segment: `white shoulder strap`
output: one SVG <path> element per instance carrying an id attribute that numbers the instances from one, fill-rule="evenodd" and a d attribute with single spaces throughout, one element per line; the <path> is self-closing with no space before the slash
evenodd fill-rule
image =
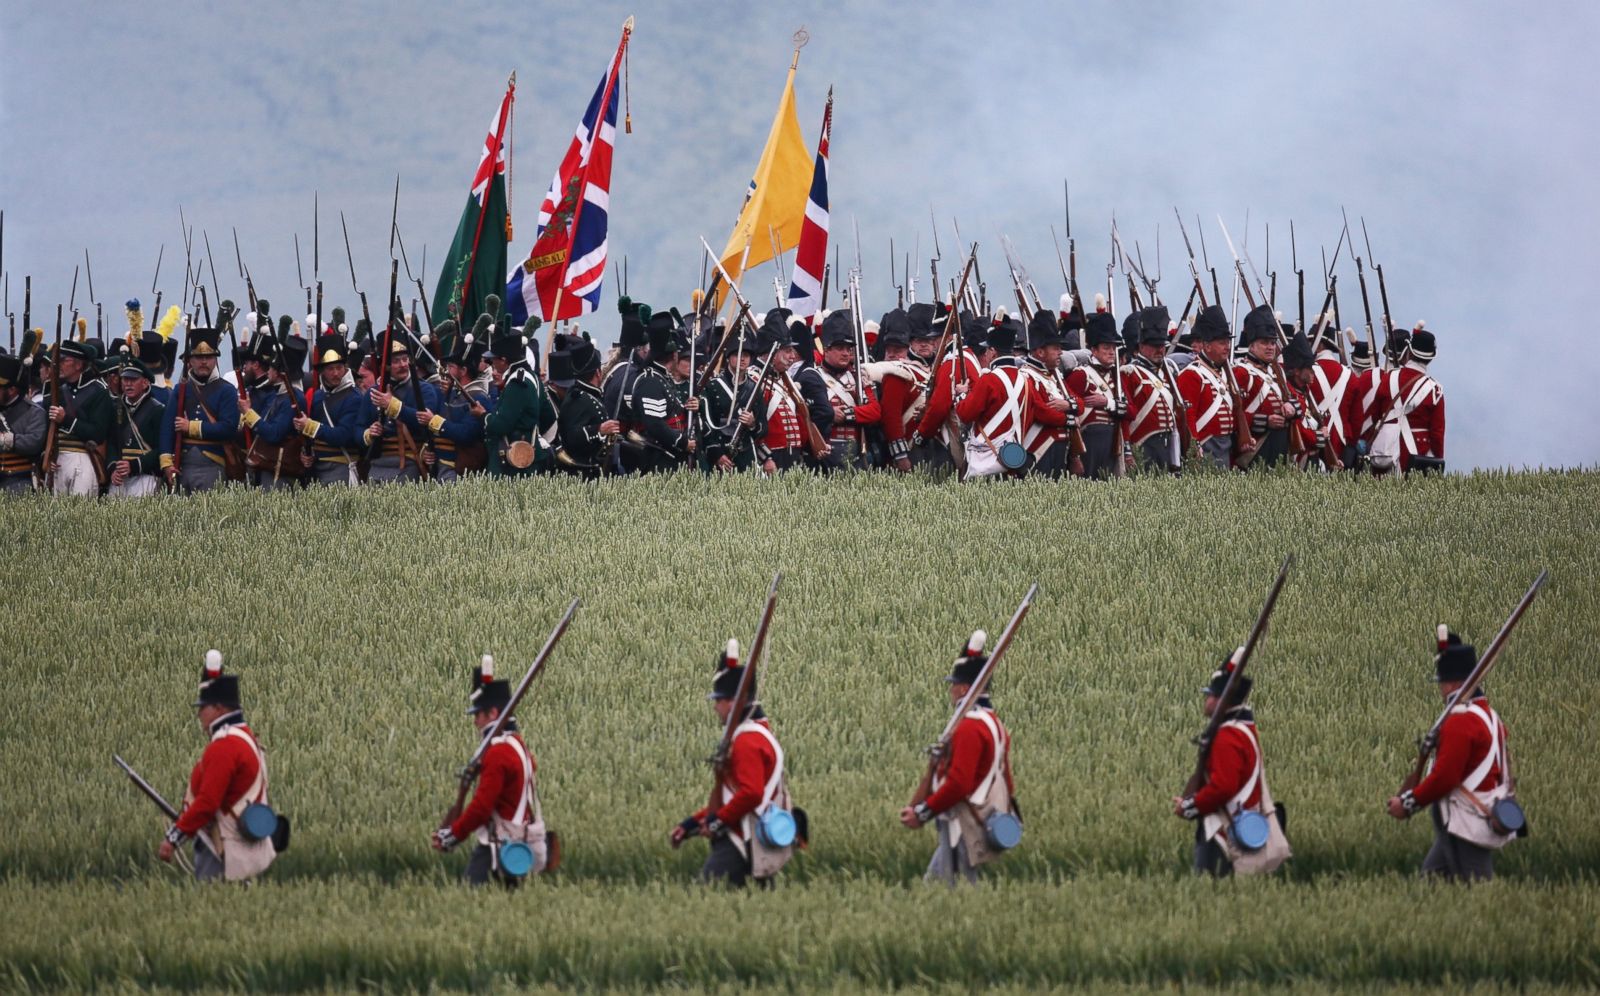
<path id="1" fill-rule="evenodd" d="M 1250 776 L 1238 793 L 1227 802 L 1226 809 L 1229 814 L 1237 813 L 1253 793 L 1263 774 L 1263 759 L 1258 740 L 1254 733 L 1247 724 L 1236 721 L 1230 721 L 1222 724 L 1222 728 L 1232 728 L 1240 730 L 1249 740 L 1255 755 L 1255 764 Z"/>
<path id="2" fill-rule="evenodd" d="M 978 805 L 986 798 L 1003 769 L 1005 759 L 1006 745 L 997 722 L 988 710 L 974 709 L 965 715 L 982 722 L 987 729 L 994 745 L 993 760 L 991 768 L 984 779 L 968 799 L 971 804 Z"/>
<path id="3" fill-rule="evenodd" d="M 523 788 L 517 809 L 510 821 L 519 824 L 525 822 L 533 795 L 533 773 L 531 759 L 520 740 L 510 735 L 503 735 L 492 740 L 491 744 L 505 743 L 510 745 L 520 760 L 524 777 Z"/>
<path id="4" fill-rule="evenodd" d="M 233 736 L 244 740 L 255 754 L 258 761 L 258 772 L 254 782 L 233 806 L 233 816 L 238 817 L 247 806 L 255 802 L 265 802 L 267 797 L 267 769 L 264 753 L 251 735 L 240 726 L 228 726 L 213 736 L 213 741 L 224 737 Z"/>
<path id="5" fill-rule="evenodd" d="M 1490 735 L 1490 747 L 1483 760 L 1463 781 L 1461 787 L 1470 791 L 1478 790 L 1496 762 L 1500 761 L 1503 748 L 1499 735 L 1499 723 L 1491 711 L 1474 703 L 1463 706 L 1458 706 L 1455 712 L 1474 715 L 1485 724 Z"/>
<path id="6" fill-rule="evenodd" d="M 784 771 L 784 752 L 773 733 L 765 726 L 753 720 L 746 720 L 737 727 L 734 734 L 735 739 L 745 733 L 754 733 L 764 738 L 771 746 L 775 752 L 776 760 L 773 773 L 765 785 L 761 802 L 757 812 L 767 809 L 782 783 Z"/>

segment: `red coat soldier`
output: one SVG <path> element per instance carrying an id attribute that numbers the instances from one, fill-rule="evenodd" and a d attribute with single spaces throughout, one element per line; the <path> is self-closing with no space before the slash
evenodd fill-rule
<path id="1" fill-rule="evenodd" d="M 254 837 L 240 821 L 247 807 L 268 804 L 268 776 L 264 753 L 251 728 L 246 724 L 240 702 L 238 675 L 222 674 L 222 653 L 212 649 L 206 654 L 195 706 L 201 726 L 210 740 L 190 775 L 181 811 L 157 853 L 162 861 L 171 862 L 180 847 L 202 834 L 206 843 L 194 849 L 194 870 L 197 880 L 249 880 L 268 868 L 278 854 L 272 836 Z"/>
<path id="2" fill-rule="evenodd" d="M 921 413 L 920 406 L 924 396 L 924 387 L 931 374 L 924 354 L 932 352 L 931 325 L 924 323 L 919 341 L 920 353 L 913 350 L 913 327 L 907 312 L 896 309 L 882 316 L 878 340 L 883 348 L 883 360 L 867 365 L 870 382 L 878 385 L 881 412 L 880 425 L 891 465 L 901 473 L 910 472 L 913 466 L 911 438 Z"/>
<path id="3" fill-rule="evenodd" d="M 816 368 L 826 386 L 833 415 L 830 442 L 832 451 L 822 463 L 824 470 L 839 470 L 849 467 L 865 469 L 867 465 L 864 442 L 866 427 L 879 424 L 882 410 L 869 384 L 860 383 L 858 404 L 858 378 L 855 331 L 850 310 L 838 310 L 830 313 L 823 321 L 820 333 L 822 352 L 820 362 Z"/>
<path id="4" fill-rule="evenodd" d="M 1315 359 L 1310 371 L 1310 378 L 1303 391 L 1319 421 L 1326 428 L 1330 446 L 1345 467 L 1351 465 L 1346 451 L 1355 441 L 1354 428 L 1347 421 L 1353 387 L 1356 380 L 1354 372 L 1341 361 L 1339 350 L 1339 331 L 1329 326 L 1315 345 Z"/>
<path id="5" fill-rule="evenodd" d="M 1433 333 L 1419 328 L 1412 333 L 1402 366 L 1376 374 L 1377 387 L 1373 407 L 1376 422 L 1369 444 L 1373 467 L 1381 472 L 1398 467 L 1403 474 L 1413 470 L 1442 472 L 1444 468 L 1445 400 L 1443 389 L 1428 373 L 1428 367 L 1436 355 L 1436 341 Z"/>
<path id="6" fill-rule="evenodd" d="M 433 849 L 446 853 L 473 834 L 477 841 L 462 877 L 471 885 L 484 885 L 493 877 L 514 888 L 524 875 L 551 869 L 551 841 L 545 827 L 537 791 L 537 761 L 519 733 L 515 719 L 508 719 L 483 753 L 474 795 L 460 812 L 447 814 L 447 822 L 431 835 Z M 467 712 L 481 736 L 488 736 L 512 697 L 510 683 L 495 678 L 493 657 L 485 654 L 474 671 Z M 521 868 L 516 861 L 503 862 L 500 857 L 509 845 L 523 845 L 532 855 L 531 867 Z"/>
<path id="7" fill-rule="evenodd" d="M 1123 459 L 1123 453 L 1115 452 L 1115 424 L 1127 416 L 1127 402 L 1118 362 L 1118 350 L 1123 341 L 1118 333 L 1115 318 L 1109 312 L 1097 311 L 1087 317 L 1085 339 L 1092 358 L 1090 363 L 1078 365 L 1067 377 L 1067 388 L 1082 401 L 1083 413 L 1079 418 L 1079 425 L 1085 448 L 1082 458 L 1082 477 L 1103 478 L 1114 471 L 1114 461 Z"/>
<path id="8" fill-rule="evenodd" d="M 1070 470 L 1077 455 L 1073 451 L 1077 414 L 1082 411 L 1082 400 L 1072 393 L 1060 371 L 1060 364 L 1067 337 L 1055 313 L 1040 311 L 1031 316 L 1027 330 L 1027 355 L 1021 359 L 1020 368 L 1030 379 L 1049 407 L 1064 414 L 1065 422 L 1061 427 L 1049 427 L 1037 421 L 1024 432 L 1023 443 L 1034 460 L 1033 472 L 1049 477 L 1061 477 Z"/>
<path id="9" fill-rule="evenodd" d="M 1065 427 L 1069 402 L 1048 396 L 1036 378 L 1024 372 L 1021 361 L 1013 354 L 1013 347 L 1023 327 L 1014 319 L 1007 318 L 990 330 L 989 345 L 997 354 L 990 366 L 968 389 L 955 408 L 958 419 L 972 427 L 966 446 L 968 479 L 1003 474 L 1016 477 L 1026 473 L 1027 467 L 1006 467 L 1001 461 L 1001 452 L 1008 444 L 1025 445 L 1030 433 Z"/>
<path id="10" fill-rule="evenodd" d="M 1154 306 L 1141 311 L 1137 351 L 1130 361 L 1122 366 L 1120 373 L 1126 394 L 1127 418 L 1124 425 L 1125 439 L 1130 447 L 1141 452 L 1150 466 L 1175 472 L 1181 469 L 1182 459 L 1176 434 L 1178 413 L 1177 402 L 1168 378 L 1166 354 L 1169 337 L 1169 314 L 1165 306 Z"/>
<path id="11" fill-rule="evenodd" d="M 955 727 L 947 750 L 936 768 L 927 797 L 916 805 L 905 807 L 900 814 L 901 825 L 913 830 L 936 820 L 939 842 L 924 879 L 954 885 L 960 880 L 976 882 L 977 869 L 1000 854 L 985 832 L 990 818 L 999 812 L 1017 818 L 1015 787 L 1010 764 L 1011 737 L 994 710 L 990 696 L 981 695 Z M 972 634 L 947 677 L 951 704 L 959 707 L 989 660 L 983 651 L 987 634 L 980 629 Z"/>
<path id="12" fill-rule="evenodd" d="M 1266 305 L 1259 305 L 1248 313 L 1243 324 L 1240 340 L 1247 350 L 1245 357 L 1233 365 L 1232 370 L 1245 417 L 1249 420 L 1252 437 L 1259 441 L 1255 457 L 1256 465 L 1272 467 L 1288 455 L 1290 424 L 1299 417 L 1299 410 L 1280 388 L 1277 380 L 1275 366 L 1279 358 L 1281 327 L 1272 309 Z M 1236 454 L 1235 465 L 1242 465 Z"/>
<path id="13" fill-rule="evenodd" d="M 951 417 L 957 400 L 956 391 L 976 382 L 982 374 L 983 368 L 981 353 L 987 347 L 982 338 L 983 323 L 975 317 L 968 321 L 958 316 L 957 321 L 961 323 L 962 341 L 959 345 L 952 340 L 937 362 L 931 382 L 932 388 L 912 439 L 913 448 L 920 448 L 926 440 L 929 449 L 951 454 L 960 451 L 964 444 L 959 432 L 959 424 L 952 424 Z M 936 317 L 935 326 L 948 319 Z M 954 457 L 941 463 L 954 464 Z"/>
<path id="14" fill-rule="evenodd" d="M 717 791 L 715 808 L 706 805 L 678 824 L 669 836 L 674 849 L 693 834 L 708 838 L 712 844 L 700 876 L 704 882 L 722 882 L 739 888 L 752 878 L 769 887 L 776 872 L 786 861 L 793 848 L 772 848 L 758 837 L 757 821 L 773 806 L 786 811 L 791 808 L 784 772 L 784 754 L 752 686 L 744 710 L 735 727 Z M 712 690 L 707 696 L 722 723 L 727 724 L 733 711 L 743 673 L 737 640 L 729 639 L 725 653 L 717 657 Z M 800 840 L 806 836 L 802 814 L 796 809 Z"/>
<path id="15" fill-rule="evenodd" d="M 1434 830 L 1433 845 L 1422 863 L 1422 873 L 1452 880 L 1486 880 L 1492 878 L 1495 852 L 1516 836 L 1526 835 L 1526 827 L 1518 819 L 1515 826 L 1496 825 L 1498 806 L 1514 797 L 1514 782 L 1511 777 L 1506 728 L 1480 688 L 1472 688 L 1447 715 L 1438 732 L 1436 750 L 1426 776 L 1414 787 L 1388 799 L 1388 814 L 1403 821 L 1425 807 L 1430 809 Z M 1476 650 L 1440 624 L 1435 665 L 1440 695 L 1447 701 L 1470 678 L 1477 665 Z"/>
<path id="16" fill-rule="evenodd" d="M 1180 371 L 1177 380 L 1178 389 L 1186 404 L 1190 435 L 1205 458 L 1222 469 L 1233 467 L 1236 425 L 1234 398 L 1227 379 L 1232 376 L 1228 366 L 1231 338 L 1225 311 L 1220 305 L 1212 304 L 1203 309 L 1194 324 L 1192 336 L 1197 357 Z"/>

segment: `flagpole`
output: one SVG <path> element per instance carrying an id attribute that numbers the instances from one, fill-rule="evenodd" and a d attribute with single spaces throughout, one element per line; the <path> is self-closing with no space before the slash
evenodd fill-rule
<path id="1" fill-rule="evenodd" d="M 489 199 L 489 192 L 498 170 L 498 163 L 503 146 L 503 141 L 508 122 L 514 110 L 515 73 L 514 69 L 508 79 L 507 97 L 502 99 L 507 113 L 500 116 L 495 137 L 495 160 L 491 164 L 489 175 L 485 182 L 483 200 L 481 204 L 466 276 L 462 286 L 457 319 L 459 323 L 465 323 L 476 316 L 466 316 L 465 311 L 471 282 L 476 263 L 484 220 Z"/>
<path id="2" fill-rule="evenodd" d="M 620 42 L 600 105 L 598 106 L 588 161 L 584 162 L 583 177 L 574 208 L 569 232 L 566 256 L 563 261 L 554 304 L 548 321 L 544 354 L 547 368 L 549 354 L 552 349 L 555 322 L 559 320 L 565 285 L 572 257 L 573 243 L 576 237 L 588 186 L 587 173 L 592 160 L 594 144 L 605 125 L 623 59 L 634 25 L 634 18 L 630 15 L 624 23 Z"/>

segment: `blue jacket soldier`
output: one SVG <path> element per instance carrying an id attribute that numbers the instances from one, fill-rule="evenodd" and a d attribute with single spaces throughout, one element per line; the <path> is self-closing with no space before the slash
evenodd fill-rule
<path id="1" fill-rule="evenodd" d="M 612 451 L 613 466 L 602 469 L 604 473 L 630 474 L 639 471 L 645 454 L 637 441 L 643 428 L 634 419 L 634 392 L 637 381 L 649 364 L 649 352 L 646 325 L 652 315 L 648 305 L 636 304 L 626 296 L 619 298 L 618 309 L 622 319 L 617 346 L 621 356 L 602 376 L 602 404 L 609 418 L 622 422 L 622 431 L 625 437 Z"/>
<path id="2" fill-rule="evenodd" d="M 686 431 L 688 412 L 674 389 L 668 366 L 673 363 L 680 347 L 671 314 L 653 314 L 648 322 L 649 358 L 633 387 L 632 420 L 645 444 L 639 460 L 640 469 L 647 472 L 668 470 L 682 466 L 697 447 L 697 441 L 689 439 Z"/>
<path id="3" fill-rule="evenodd" d="M 153 395 L 151 371 L 138 360 L 126 354 L 120 367 L 122 392 L 115 418 L 108 456 L 109 494 L 116 497 L 140 497 L 156 494 L 160 485 L 159 441 L 166 408 Z"/>
<path id="4" fill-rule="evenodd" d="M 237 351 L 235 365 L 248 389 L 240 399 L 241 414 L 246 440 L 247 477 L 250 483 L 266 489 L 293 488 L 303 471 L 297 443 L 288 445 L 290 439 L 299 440 L 292 425 L 297 409 L 297 400 L 285 380 L 286 355 L 284 345 L 293 322 L 284 315 L 280 320 L 280 336 L 259 332 L 248 345 Z"/>
<path id="5" fill-rule="evenodd" d="M 454 480 L 467 473 L 487 469 L 487 452 L 484 446 L 484 425 L 486 417 L 495 407 L 490 380 L 483 366 L 488 347 L 487 330 L 491 324 L 487 315 L 481 316 L 473 333 L 459 334 L 455 321 L 447 320 L 434 328 L 434 341 L 451 343 L 446 358 L 440 411 L 420 411 L 419 418 L 433 435 L 434 473 L 439 481 Z"/>
<path id="6" fill-rule="evenodd" d="M 57 455 L 54 479 L 54 493 L 98 496 L 105 448 L 109 436 L 115 405 L 97 368 L 99 356 L 94 344 L 69 339 L 61 344 L 59 357 L 63 404 L 49 408 L 47 417 L 57 424 Z"/>
<path id="7" fill-rule="evenodd" d="M 160 466 L 170 485 L 188 492 L 211 490 L 223 482 L 230 471 L 242 476 L 242 460 L 234 444 L 241 426 L 237 388 L 217 375 L 220 331 L 214 328 L 190 328 L 182 358 L 185 373 L 176 385 L 162 430 Z M 223 302 L 218 315 L 225 326 L 231 317 L 230 302 Z"/>
<path id="8" fill-rule="evenodd" d="M 48 430 L 48 423 L 43 409 L 28 398 L 27 392 L 33 349 L 31 341 L 35 334 L 29 329 L 24 335 L 22 350 L 18 356 L 0 355 L 0 492 L 19 493 L 33 489 L 34 464 L 43 450 Z"/>
<path id="9" fill-rule="evenodd" d="M 387 369 L 369 395 L 376 417 L 366 430 L 365 439 L 371 449 L 368 483 L 382 483 L 420 479 L 429 432 L 418 416 L 421 411 L 433 412 L 442 406 L 437 388 L 416 378 L 413 360 L 416 343 L 396 316 L 392 328 L 377 340 L 375 359 Z"/>
<path id="10" fill-rule="evenodd" d="M 310 396 L 306 410 L 294 416 L 293 425 L 309 442 L 302 452 L 302 462 L 308 469 L 308 480 L 315 483 L 354 485 L 358 483 L 358 463 L 363 431 L 373 418 L 370 403 L 357 391 L 349 366 L 350 350 L 341 333 L 329 333 L 318 338 L 314 352 L 319 387 Z"/>

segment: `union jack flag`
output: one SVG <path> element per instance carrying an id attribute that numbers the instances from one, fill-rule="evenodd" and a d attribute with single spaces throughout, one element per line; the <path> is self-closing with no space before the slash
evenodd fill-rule
<path id="1" fill-rule="evenodd" d="M 535 312 L 548 321 L 572 318 L 598 310 L 606 264 L 610 182 L 619 99 L 618 75 L 631 32 L 631 18 L 617 49 L 590 102 L 540 208 L 535 243 L 526 259 L 514 267 L 508 279 L 505 300 L 510 318 L 519 325 Z"/>
<path id="2" fill-rule="evenodd" d="M 833 97 L 830 88 L 817 150 L 813 175 L 786 305 L 795 318 L 812 319 L 820 308 L 829 229 L 828 162 Z"/>

